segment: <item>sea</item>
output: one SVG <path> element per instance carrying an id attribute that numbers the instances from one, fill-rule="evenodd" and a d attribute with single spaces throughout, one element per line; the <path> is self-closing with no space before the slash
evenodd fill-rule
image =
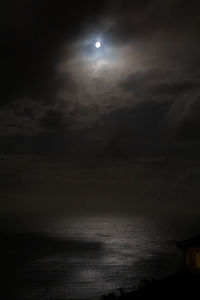
<path id="1" fill-rule="evenodd" d="M 28 217 L 20 216 L 4 217 L 0 218 L 1 244 L 1 283 L 0 298 L 7 300 L 42 300 L 99 299 L 104 295 L 111 293 L 119 294 L 120 289 L 131 291 L 150 281 L 166 277 L 183 269 L 183 255 L 176 245 L 178 241 L 192 237 L 200 233 L 200 217 L 169 217 L 158 218 L 129 215 L 103 215 L 88 216 Z"/>

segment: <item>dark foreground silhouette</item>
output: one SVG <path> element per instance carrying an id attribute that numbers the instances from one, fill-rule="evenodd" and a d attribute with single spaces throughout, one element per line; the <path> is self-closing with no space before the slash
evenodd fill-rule
<path id="1" fill-rule="evenodd" d="M 101 300 L 107 300 L 116 299 L 121 300 L 126 299 L 124 300 L 133 299 L 169 299 L 167 300 L 174 299 L 199 299 L 200 297 L 199 293 L 200 287 L 200 276 L 195 276 L 190 274 L 184 271 L 168 277 L 161 280 L 152 281 L 135 291 L 127 293 L 120 289 L 120 295 L 110 294 L 102 297 Z"/>

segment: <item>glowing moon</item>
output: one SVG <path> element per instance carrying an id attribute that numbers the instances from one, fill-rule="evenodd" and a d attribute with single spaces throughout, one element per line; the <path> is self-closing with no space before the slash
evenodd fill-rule
<path id="1" fill-rule="evenodd" d="M 99 41 L 98 40 L 95 44 L 96 49 L 97 48 L 100 48 L 101 46 L 101 42 Z"/>

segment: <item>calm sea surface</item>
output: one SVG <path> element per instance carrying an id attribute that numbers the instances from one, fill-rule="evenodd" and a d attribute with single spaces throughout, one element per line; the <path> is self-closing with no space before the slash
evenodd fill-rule
<path id="1" fill-rule="evenodd" d="M 182 259 L 181 254 L 176 248 L 176 241 L 192 236 L 200 232 L 200 219 L 180 219 L 175 221 L 170 218 L 166 218 L 162 220 L 154 220 L 150 218 L 119 216 L 99 216 L 97 217 L 67 217 L 36 219 L 23 219 L 1 220 L 2 244 L 2 254 L 4 262 L 4 299 L 21 299 L 39 300 L 52 299 L 56 300 L 67 299 L 99 299 L 100 296 L 123 288 L 128 290 L 137 288 L 144 280 L 160 278 L 182 269 Z"/>

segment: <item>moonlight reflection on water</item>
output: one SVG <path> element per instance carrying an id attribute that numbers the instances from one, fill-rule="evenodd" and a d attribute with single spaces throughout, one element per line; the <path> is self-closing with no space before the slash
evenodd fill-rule
<path id="1" fill-rule="evenodd" d="M 26 253 L 25 259 L 18 261 L 15 274 L 19 280 L 19 286 L 16 287 L 17 294 L 20 295 L 16 300 L 23 300 L 28 299 L 33 300 L 36 295 L 38 300 L 43 299 L 86 299 L 94 297 L 97 298 L 102 295 L 121 288 L 129 289 L 136 288 L 144 278 L 159 278 L 179 270 L 181 265 L 181 257 L 176 249 L 175 240 L 173 236 L 169 234 L 169 228 L 167 224 L 160 224 L 153 222 L 149 219 L 128 217 L 107 217 L 95 217 L 59 218 L 47 219 L 38 221 L 34 220 L 32 224 L 26 221 L 19 231 L 8 238 L 6 237 L 4 244 L 11 249 L 15 249 L 17 253 Z M 21 232 L 26 230 L 26 234 Z M 12 283 L 12 278 L 8 281 Z M 28 279 L 26 274 L 29 274 Z"/>

